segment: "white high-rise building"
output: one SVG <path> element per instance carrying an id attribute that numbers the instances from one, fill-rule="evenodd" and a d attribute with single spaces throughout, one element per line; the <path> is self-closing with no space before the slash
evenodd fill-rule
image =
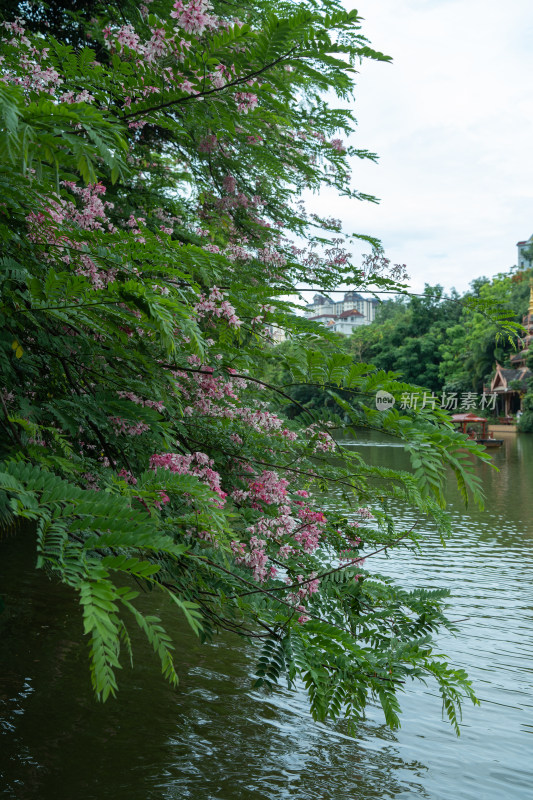
<path id="1" fill-rule="evenodd" d="M 375 318 L 378 301 L 374 298 L 365 298 L 355 291 L 345 292 L 344 299 L 337 302 L 333 300 L 327 295 L 316 294 L 313 299 L 313 303 L 307 306 L 305 310 L 306 317 L 321 323 L 332 330 L 345 335 L 350 335 L 354 329 L 362 325 L 370 324 Z"/>

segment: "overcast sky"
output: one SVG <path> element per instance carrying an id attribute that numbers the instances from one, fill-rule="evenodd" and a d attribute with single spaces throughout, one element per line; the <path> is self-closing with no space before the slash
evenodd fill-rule
<path id="1" fill-rule="evenodd" d="M 313 201 L 317 209 L 342 219 L 347 232 L 369 233 L 381 239 L 388 257 L 395 263 L 406 263 L 414 292 L 420 290 L 426 281 L 465 290 L 473 278 L 508 270 L 516 261 L 516 242 L 533 234 L 533 0 L 509 0 L 501 5 L 494 0 L 347 0 L 347 7 L 356 7 L 364 18 L 363 31 L 375 48 L 393 57 L 393 64 L 364 62 L 359 76 L 355 110 L 359 123 L 357 135 L 351 141 L 355 146 L 379 153 L 379 164 L 356 162 L 353 181 L 358 189 L 380 197 L 380 205 L 339 200 L 328 193 Z"/>

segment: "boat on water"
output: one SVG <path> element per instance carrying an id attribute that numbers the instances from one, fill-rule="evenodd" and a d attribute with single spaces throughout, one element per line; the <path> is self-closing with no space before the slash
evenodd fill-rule
<path id="1" fill-rule="evenodd" d="M 502 446 L 504 440 L 494 438 L 493 434 L 487 432 L 487 420 L 472 413 L 466 413 L 462 414 L 456 414 L 452 415 L 452 421 L 456 424 L 458 429 L 472 439 L 486 447 L 498 447 Z"/>

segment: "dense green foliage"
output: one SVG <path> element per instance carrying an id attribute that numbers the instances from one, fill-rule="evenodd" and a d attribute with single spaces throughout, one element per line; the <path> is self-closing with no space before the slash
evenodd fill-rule
<path id="1" fill-rule="evenodd" d="M 500 312 L 501 316 L 519 325 L 527 309 L 531 271 L 521 270 L 498 275 L 491 280 L 482 278 L 474 281 L 469 292 L 462 296 L 453 291 L 447 297 L 440 286 L 426 287 L 423 295 L 407 298 L 400 296 L 394 300 L 385 301 L 378 310 L 374 325 L 357 329 L 350 339 L 349 350 L 356 358 L 369 361 L 383 369 L 398 371 L 404 380 L 438 393 L 442 391 L 467 392 L 480 392 L 489 384 L 497 362 L 505 366 L 510 366 L 509 358 L 517 349 L 517 337 L 503 335 L 498 313 L 487 314 L 486 307 Z M 476 305 L 480 302 L 486 304 L 485 308 Z"/>
<path id="2" fill-rule="evenodd" d="M 365 199 L 350 186 L 350 158 L 374 156 L 345 146 L 337 136 L 354 130 L 353 115 L 324 101 L 325 94 L 351 97 L 356 66 L 365 58 L 385 59 L 361 36 L 358 16 L 331 0 L 244 4 L 237 21 L 229 5 L 156 1 L 147 9 L 130 4 L 18 6 L 19 21 L 8 18 L 1 47 L 4 81 L 0 86 L 1 391 L 0 520 L 12 532 L 21 518 L 35 524 L 37 565 L 78 593 L 89 643 L 93 687 L 102 700 L 115 693 L 122 649 L 131 654 L 129 624 L 134 621 L 146 635 L 169 681 L 177 683 L 170 638 L 157 618 L 142 613 L 141 587 L 163 591 L 201 637 L 209 639 L 221 628 L 263 643 L 257 674 L 259 684 L 272 685 L 282 676 L 305 683 L 314 717 L 359 719 L 369 698 L 379 698 L 389 725 L 398 725 L 398 695 L 410 679 L 436 679 L 447 715 L 457 729 L 461 696 L 474 697 L 467 676 L 434 650 L 433 633 L 449 623 L 443 613 L 446 591 L 404 590 L 367 569 L 364 559 L 385 548 L 418 546 L 421 521 L 449 534 L 442 489 L 453 472 L 465 499 L 481 497 L 468 453 L 484 454 L 453 430 L 445 413 L 429 409 L 417 414 L 375 410 L 374 396 L 379 387 L 397 393 L 407 388 L 385 372 L 337 350 L 334 340 L 281 299 L 309 277 L 324 290 L 344 282 L 362 289 L 403 290 L 389 274 L 365 282 L 336 221 L 308 214 L 299 199 L 301 189 L 331 185 L 347 197 Z M 301 406 L 297 421 L 288 422 L 283 409 L 293 400 L 279 382 L 264 379 L 277 355 L 270 342 L 271 325 L 287 329 L 296 345 L 285 366 L 295 384 L 317 387 L 331 400 L 331 419 Z M 335 438 L 342 428 L 372 427 L 404 442 L 412 461 L 412 473 L 373 467 Z M 436 326 L 439 314 L 430 295 L 410 311 L 412 325 Z M 398 503 L 415 508 L 417 522 L 407 530 L 398 520 Z M 336 490 L 338 511 L 323 514 L 323 494 Z"/>
<path id="3" fill-rule="evenodd" d="M 510 359 L 520 346 L 521 322 L 527 309 L 532 271 L 522 269 L 495 276 L 492 280 L 485 278 L 473 280 L 470 291 L 461 296 L 454 290 L 447 296 L 441 286 L 426 286 L 423 295 L 398 294 L 394 299 L 384 300 L 378 308 L 374 322 L 355 329 L 351 336 L 333 335 L 319 345 L 322 354 L 343 353 L 356 362 L 366 362 L 434 395 L 440 400 L 455 393 L 459 403 L 462 393 L 482 394 L 489 387 L 497 362 L 506 367 L 513 367 Z M 336 401 L 326 389 L 306 383 L 291 385 L 290 362 L 298 356 L 300 346 L 296 340 L 289 340 L 278 346 L 275 360 L 268 365 L 267 374 L 271 381 L 282 384 L 297 404 L 311 410 L 333 411 Z M 299 408 L 295 403 L 287 412 L 293 416 L 298 416 Z M 521 421 L 521 431 L 529 430 L 528 416 Z M 355 401 L 349 395 L 343 394 L 346 400 Z M 528 408 L 529 398 L 523 407 Z"/>

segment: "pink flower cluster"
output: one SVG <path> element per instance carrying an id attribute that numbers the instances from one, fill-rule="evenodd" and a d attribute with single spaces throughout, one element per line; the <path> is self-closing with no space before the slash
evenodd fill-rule
<path id="1" fill-rule="evenodd" d="M 361 508 L 358 508 L 357 512 L 362 519 L 374 519 L 374 515 L 372 513 L 368 508 L 364 507 L 359 507 Z M 351 524 L 355 526 L 358 523 L 353 523 Z"/>
<path id="2" fill-rule="evenodd" d="M 336 442 L 328 432 L 320 429 L 319 423 L 314 423 L 306 429 L 306 433 L 312 437 L 310 441 L 314 449 L 314 452 L 331 452 L 335 450 L 336 446 Z"/>
<path id="3" fill-rule="evenodd" d="M 229 243 L 223 252 L 225 256 L 228 260 L 232 262 L 237 261 L 248 261 L 252 258 L 252 254 L 241 245 L 234 243 Z M 240 194 L 236 199 L 241 196 Z"/>
<path id="4" fill-rule="evenodd" d="M 336 267 L 343 266 L 348 263 L 351 254 L 343 247 L 344 239 L 334 239 L 332 247 L 325 249 L 325 254 L 326 264 L 330 267 Z"/>
<path id="5" fill-rule="evenodd" d="M 220 483 L 221 479 L 219 473 L 212 468 L 214 463 L 205 453 L 199 452 L 185 455 L 175 453 L 155 454 L 150 458 L 150 468 L 155 470 L 159 468 L 166 469 L 174 473 L 185 475 L 194 475 L 203 481 L 220 499 L 214 503 L 219 507 L 224 506 L 227 494 L 222 491 Z"/>
<path id="6" fill-rule="evenodd" d="M 122 26 L 118 31 L 116 39 L 120 46 L 121 51 L 124 46 L 136 51 L 140 41 L 140 37 L 134 30 L 132 24 Z"/>
<path id="7" fill-rule="evenodd" d="M 157 411 L 161 412 L 166 409 L 162 402 L 162 401 L 145 400 L 132 392 L 118 391 L 117 394 L 122 399 L 127 399 L 136 404 L 145 407 L 155 408 Z"/>
<path id="8" fill-rule="evenodd" d="M 275 472 L 265 471 L 247 479 L 248 490 L 234 490 L 231 496 L 235 502 L 248 504 L 253 508 L 264 511 L 257 520 L 245 530 L 250 536 L 250 548 L 249 553 L 243 543 L 235 541 L 233 549 L 240 559 L 237 563 L 249 566 L 254 572 L 254 578 L 262 582 L 268 575 L 267 568 L 269 542 L 278 546 L 275 558 L 285 560 L 297 553 L 314 553 L 317 549 L 327 521 L 322 512 L 317 512 L 304 505 L 302 501 L 293 501 L 296 517 L 292 512 L 291 501 L 287 493 L 288 481 L 281 479 Z M 303 596 L 314 593 L 319 585 L 314 580 L 302 587 L 301 594 L 296 598 L 299 603 Z M 300 496 L 308 494 L 303 490 L 299 490 Z"/>
<path id="9" fill-rule="evenodd" d="M 344 153 L 346 148 L 345 147 L 343 142 L 341 139 L 335 138 L 330 141 L 330 144 L 334 150 L 340 153 Z"/>
<path id="10" fill-rule="evenodd" d="M 229 325 L 237 329 L 242 325 L 242 321 L 236 316 L 235 309 L 228 301 L 224 299 L 224 293 L 215 286 L 210 291 L 209 297 L 202 293 L 198 302 L 194 307 L 199 319 L 210 316 L 220 319 L 226 319 Z"/>
<path id="11" fill-rule="evenodd" d="M 0 80 L 4 82 L 21 86 L 29 91 L 42 92 L 53 95 L 62 83 L 60 76 L 56 69 L 51 66 L 44 66 L 43 62 L 47 59 L 49 51 L 48 47 L 40 50 L 33 46 L 30 41 L 25 35 L 25 29 L 22 24 L 21 18 L 16 18 L 14 22 L 7 22 L 1 23 L 7 32 L 14 34 L 8 43 L 18 51 L 17 58 L 17 73 L 6 70 Z"/>
<path id="12" fill-rule="evenodd" d="M 182 382 L 175 386 L 185 398 L 192 402 L 192 405 L 185 407 L 184 412 L 188 417 L 196 413 L 204 416 L 233 418 L 235 415 L 232 410 L 238 408 L 231 403 L 226 405 L 227 401 L 238 401 L 236 390 L 246 384 L 242 379 L 228 379 L 222 375 L 215 376 L 213 368 L 205 365 L 198 372 L 188 373 L 181 371 L 175 372 L 175 376 Z M 195 366 L 202 366 L 197 356 L 189 356 L 188 361 Z"/>
<path id="13" fill-rule="evenodd" d="M 300 585 L 296 592 L 289 592 L 286 596 L 286 601 L 294 605 L 296 609 L 304 613 L 298 618 L 298 622 L 302 624 L 310 618 L 305 614 L 306 608 L 302 604 L 303 601 L 319 590 L 320 581 L 316 576 L 316 572 L 312 572 L 307 580 L 302 574 L 297 576 L 296 581 Z M 294 582 L 290 578 L 286 578 L 286 582 L 290 584 Z"/>
<path id="14" fill-rule="evenodd" d="M 199 152 L 207 154 L 213 152 L 216 147 L 217 143 L 217 136 L 214 134 L 209 134 L 202 139 L 199 144 L 198 148 Z"/>
<path id="15" fill-rule="evenodd" d="M 297 591 L 287 593 L 285 600 L 292 605 L 297 611 L 302 612 L 298 618 L 298 623 L 303 624 L 310 619 L 306 608 L 302 603 L 307 598 L 319 590 L 320 580 L 316 577 L 316 573 L 312 572 L 308 578 L 301 574 L 296 577 L 296 582 L 300 585 Z M 293 579 L 286 577 L 285 582 L 289 585 L 294 583 Z"/>
<path id="16" fill-rule="evenodd" d="M 298 510 L 298 516 L 303 523 L 293 532 L 293 537 L 302 547 L 305 552 L 310 553 L 314 552 L 318 547 L 320 542 L 320 538 L 324 530 L 327 520 L 322 512 L 316 512 L 308 507 L 304 506 Z"/>
<path id="17" fill-rule="evenodd" d="M 287 489 L 289 482 L 285 479 L 280 477 L 276 472 L 267 470 L 248 482 L 248 490 L 246 494 L 253 508 L 261 508 L 261 503 L 268 505 L 284 503 L 287 493 Z"/>
<path id="18" fill-rule="evenodd" d="M 116 269 L 103 270 L 99 269 L 92 258 L 85 253 L 78 252 L 77 256 L 72 255 L 72 251 L 80 251 L 83 245 L 78 241 L 70 239 L 68 235 L 56 226 L 75 227 L 90 231 L 103 230 L 105 225 L 109 231 L 114 231 L 114 227 L 108 219 L 106 210 L 114 205 L 101 199 L 107 188 L 100 182 L 79 188 L 74 182 L 66 181 L 61 184 L 81 199 L 81 209 L 72 202 L 55 196 L 48 198 L 48 206 L 45 213 L 31 212 L 26 219 L 29 230 L 29 237 L 32 242 L 53 245 L 61 255 L 59 256 L 64 263 L 70 263 L 74 258 L 77 262 L 76 273 L 88 277 L 95 289 L 103 288 L 116 278 Z"/>
<path id="19" fill-rule="evenodd" d="M 104 37 L 112 50 L 117 49 L 122 53 L 127 48 L 143 58 L 138 61 L 139 67 L 147 64 L 153 67 L 160 59 L 164 59 L 172 54 L 180 60 L 182 56 L 182 46 L 190 43 L 176 42 L 173 36 L 168 36 L 164 27 L 150 27 L 151 37 L 143 42 L 131 24 L 127 24 L 114 31 L 108 27 L 104 29 Z M 149 93 L 155 93 L 159 91 L 158 87 L 146 86 L 140 91 L 144 97 Z M 167 83 L 171 80 L 168 72 L 170 68 L 166 67 L 167 73 L 163 67 L 162 77 Z M 131 105 L 132 97 L 126 99 L 126 106 Z"/>
<path id="20" fill-rule="evenodd" d="M 272 245 L 267 245 L 267 246 L 257 251 L 257 258 L 264 263 L 272 266 L 276 268 L 280 268 L 286 265 L 286 257 L 281 253 Z"/>
<path id="21" fill-rule="evenodd" d="M 166 493 L 166 492 L 162 490 L 158 492 L 158 495 L 160 499 L 155 501 L 154 502 L 155 507 L 159 509 L 164 505 L 170 502 L 170 498 Z"/>
<path id="22" fill-rule="evenodd" d="M 95 101 L 94 96 L 89 93 L 88 90 L 84 90 L 75 94 L 73 91 L 65 92 L 59 97 L 59 101 L 65 103 L 69 104 L 80 103 L 84 102 L 87 103 L 91 103 Z"/>
<path id="23" fill-rule="evenodd" d="M 200 415 L 235 420 L 259 433 L 277 434 L 287 441 L 295 441 L 297 434 L 284 427 L 284 421 L 274 413 L 263 407 L 253 409 L 242 403 L 236 391 L 247 388 L 246 378 L 231 376 L 232 370 L 227 371 L 231 374 L 229 379 L 220 375 L 215 375 L 213 367 L 202 365 L 198 356 L 190 356 L 188 360 L 190 364 L 200 368 L 198 372 L 189 373 L 179 370 L 173 373 L 176 380 L 176 388 L 191 404 L 184 407 L 184 414 L 191 418 Z"/>
<path id="24" fill-rule="evenodd" d="M 106 187 L 100 182 L 82 187 L 71 181 L 65 181 L 61 184 L 78 196 L 79 196 L 82 203 L 82 208 L 78 209 L 71 201 L 64 205 L 65 215 L 74 222 L 81 228 L 85 230 L 103 230 L 103 223 L 109 223 L 107 215 L 106 209 L 113 209 L 113 204 L 107 201 L 103 201 L 100 197 L 106 194 Z"/>
<path id="25" fill-rule="evenodd" d="M 229 193 L 215 200 L 216 209 L 227 210 L 242 208 L 247 209 L 261 205 L 263 202 L 261 197 L 256 195 L 249 197 L 241 192 L 235 193 L 235 188 L 231 189 L 232 183 L 235 179 L 231 176 L 226 176 L 224 189 Z M 255 222 L 262 223 L 259 219 L 255 218 Z M 244 236 L 241 242 L 247 242 Z"/>
<path id="26" fill-rule="evenodd" d="M 181 219 L 178 217 L 169 213 L 161 208 L 156 208 L 153 213 L 156 218 L 162 223 L 159 227 L 162 232 L 171 235 L 174 233 L 174 225 L 181 223 Z"/>
<path id="27" fill-rule="evenodd" d="M 237 104 L 237 111 L 241 113 L 246 114 L 253 110 L 257 106 L 258 102 L 258 98 L 256 94 L 252 93 L 244 92 L 236 92 L 234 96 Z"/>
<path id="28" fill-rule="evenodd" d="M 177 26 L 190 34 L 201 35 L 206 28 L 213 28 L 217 27 L 218 22 L 217 18 L 207 12 L 212 8 L 211 4 L 205 0 L 191 0 L 186 5 L 180 0 L 176 0 L 173 7 L 174 9 L 170 14 L 171 17 L 177 20 Z"/>
<path id="29" fill-rule="evenodd" d="M 131 421 L 117 416 L 112 416 L 108 418 L 112 425 L 115 435 L 119 435 L 138 436 L 150 430 L 150 426 L 147 424 L 139 421 L 132 425 Z"/>
<path id="30" fill-rule="evenodd" d="M 118 477 L 124 478 L 127 484 L 136 485 L 138 481 L 133 475 L 132 473 L 124 468 L 123 468 L 117 473 Z"/>
<path id="31" fill-rule="evenodd" d="M 223 184 L 224 190 L 230 194 L 234 193 L 236 189 L 236 180 L 233 175 L 227 174 L 223 180 Z"/>
<path id="32" fill-rule="evenodd" d="M 268 577 L 272 578 L 276 576 L 277 572 L 276 567 L 267 568 L 268 556 L 265 550 L 266 541 L 252 535 L 249 542 L 249 550 L 242 542 L 232 542 L 231 546 L 235 556 L 235 563 L 249 567 L 253 572 L 254 580 L 263 583 Z"/>

